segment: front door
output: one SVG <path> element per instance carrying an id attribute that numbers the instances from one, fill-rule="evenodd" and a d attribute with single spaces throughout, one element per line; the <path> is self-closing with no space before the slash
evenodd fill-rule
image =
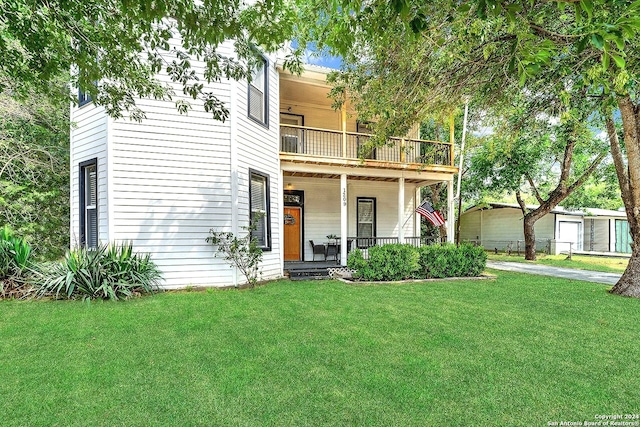
<path id="1" fill-rule="evenodd" d="M 284 261 L 297 261 L 301 260 L 301 207 L 290 207 L 288 206 L 284 208 Z"/>

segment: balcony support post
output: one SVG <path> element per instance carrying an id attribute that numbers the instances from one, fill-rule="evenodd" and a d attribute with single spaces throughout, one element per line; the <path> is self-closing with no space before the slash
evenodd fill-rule
<path id="1" fill-rule="evenodd" d="M 401 177 L 398 181 L 398 243 L 403 244 L 404 242 L 404 226 L 405 222 L 404 218 L 405 198 L 405 178 Z"/>
<path id="2" fill-rule="evenodd" d="M 447 231 L 447 241 L 451 243 L 455 241 L 454 231 L 455 219 L 454 199 L 453 182 L 453 174 L 447 182 L 447 219 L 446 223 Z"/>
<path id="3" fill-rule="evenodd" d="M 450 166 L 454 166 L 454 153 L 455 133 L 454 118 L 453 111 L 450 115 L 450 160 L 449 164 Z"/>
<path id="4" fill-rule="evenodd" d="M 406 152 L 405 154 L 406 146 L 406 142 L 405 138 L 402 138 L 401 140 L 400 153 L 400 159 L 401 163 L 406 163 Z"/>
<path id="5" fill-rule="evenodd" d="M 414 224 L 414 231 L 413 235 L 421 238 L 421 215 L 417 214 L 415 210 L 419 207 L 422 202 L 421 197 L 421 186 L 416 186 L 414 193 L 414 204 L 413 208 Z"/>
<path id="6" fill-rule="evenodd" d="M 341 157 L 346 159 L 347 155 L 347 113 L 344 103 L 341 107 L 341 113 L 342 135 L 342 150 Z"/>
<path id="7" fill-rule="evenodd" d="M 348 233 L 347 224 L 348 226 L 347 207 L 348 202 L 347 193 L 347 174 L 341 174 L 340 179 L 340 204 L 341 208 L 340 211 L 341 217 L 340 246 L 340 262 L 342 266 L 347 266 L 348 237 Z"/>

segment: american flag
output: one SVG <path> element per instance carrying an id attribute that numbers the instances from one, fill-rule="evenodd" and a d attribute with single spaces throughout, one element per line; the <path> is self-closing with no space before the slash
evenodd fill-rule
<path id="1" fill-rule="evenodd" d="M 433 208 L 433 207 L 429 202 L 425 200 L 415 211 L 429 220 L 434 226 L 438 227 L 446 223 L 441 214 Z"/>

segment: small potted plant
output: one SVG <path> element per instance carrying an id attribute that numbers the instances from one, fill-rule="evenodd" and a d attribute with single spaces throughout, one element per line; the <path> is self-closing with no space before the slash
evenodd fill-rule
<path id="1" fill-rule="evenodd" d="M 330 234 L 326 236 L 329 241 L 329 243 L 335 243 L 336 239 L 337 241 L 338 236 L 334 234 Z"/>

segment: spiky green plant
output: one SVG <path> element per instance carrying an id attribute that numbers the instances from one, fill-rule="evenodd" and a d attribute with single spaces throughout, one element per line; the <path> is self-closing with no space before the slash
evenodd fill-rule
<path id="1" fill-rule="evenodd" d="M 125 242 L 111 245 L 101 244 L 96 249 L 77 248 L 68 252 L 62 262 L 54 264 L 42 272 L 43 276 L 38 292 L 39 296 L 51 295 L 57 298 L 73 299 L 78 298 L 97 298 L 117 300 L 124 299 L 137 295 L 154 292 L 158 287 L 162 279 L 161 272 L 152 260 L 149 254 L 134 253 L 132 242 Z"/>
<path id="2" fill-rule="evenodd" d="M 23 297 L 29 294 L 31 287 L 27 281 L 32 265 L 31 246 L 23 239 L 16 236 L 8 225 L 4 225 L 0 230 L 0 298 L 13 297 Z"/>

